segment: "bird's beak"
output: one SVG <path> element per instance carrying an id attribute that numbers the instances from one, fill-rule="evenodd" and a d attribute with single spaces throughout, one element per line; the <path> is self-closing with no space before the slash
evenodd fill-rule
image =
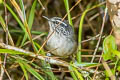
<path id="1" fill-rule="evenodd" d="M 47 17 L 45 16 L 41 16 L 44 18 L 48 20 L 49 21 L 51 20 Z"/>

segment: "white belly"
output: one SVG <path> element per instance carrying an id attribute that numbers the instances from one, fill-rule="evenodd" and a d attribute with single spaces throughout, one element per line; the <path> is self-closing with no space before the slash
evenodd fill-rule
<path id="1" fill-rule="evenodd" d="M 75 40 L 74 43 L 71 39 L 67 38 L 63 37 L 65 36 L 62 37 L 57 35 L 56 37 L 56 34 L 54 34 L 48 39 L 47 43 L 47 47 L 50 52 L 51 50 L 51 54 L 52 53 L 55 55 L 62 56 L 66 55 L 66 56 L 71 54 L 71 52 L 72 54 L 75 49 L 76 45 Z"/>

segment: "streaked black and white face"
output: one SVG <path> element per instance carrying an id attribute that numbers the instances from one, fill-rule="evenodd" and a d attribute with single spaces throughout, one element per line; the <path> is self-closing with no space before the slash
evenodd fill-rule
<path id="1" fill-rule="evenodd" d="M 60 26 L 63 22 L 61 20 L 63 19 L 56 17 L 54 17 L 49 20 L 49 24 L 52 29 L 54 29 Z"/>
<path id="2" fill-rule="evenodd" d="M 71 31 L 73 33 L 72 27 L 67 23 L 68 22 L 64 20 L 64 21 L 61 20 L 63 19 L 58 17 L 54 17 L 49 20 L 50 30 L 55 30 L 58 34 L 62 33 L 64 35 L 69 36 L 67 35 L 71 34 Z"/>
<path id="3" fill-rule="evenodd" d="M 55 25 L 58 25 L 59 24 L 61 26 L 67 26 L 66 22 L 64 21 L 66 20 L 62 21 L 62 18 L 56 17 L 54 17 L 49 20 Z M 57 26 L 53 26 L 55 27 Z"/>

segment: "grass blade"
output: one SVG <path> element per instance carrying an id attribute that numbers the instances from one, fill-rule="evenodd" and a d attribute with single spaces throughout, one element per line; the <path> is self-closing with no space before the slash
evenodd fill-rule
<path id="1" fill-rule="evenodd" d="M 34 19 L 35 11 L 35 9 L 37 1 L 38 0 L 34 0 L 31 10 L 29 16 L 28 23 L 30 30 L 31 30 Z"/>
<path id="2" fill-rule="evenodd" d="M 24 73 L 24 75 L 26 79 L 26 80 L 30 80 L 28 78 L 28 76 L 27 72 L 24 66 L 24 63 L 23 65 L 20 59 L 17 59 L 17 61 L 19 64 Z"/>
<path id="3" fill-rule="evenodd" d="M 68 15 L 68 20 L 70 25 L 73 27 L 72 19 L 69 11 L 69 2 L 68 1 L 70 0 L 64 0 L 65 7 Z"/>

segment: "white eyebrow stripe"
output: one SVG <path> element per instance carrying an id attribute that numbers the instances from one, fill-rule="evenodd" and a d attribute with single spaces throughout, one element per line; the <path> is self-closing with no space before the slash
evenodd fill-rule
<path id="1" fill-rule="evenodd" d="M 58 21 L 61 25 L 61 23 L 65 25 L 66 26 L 68 25 L 62 21 L 58 20 L 55 21 Z"/>

